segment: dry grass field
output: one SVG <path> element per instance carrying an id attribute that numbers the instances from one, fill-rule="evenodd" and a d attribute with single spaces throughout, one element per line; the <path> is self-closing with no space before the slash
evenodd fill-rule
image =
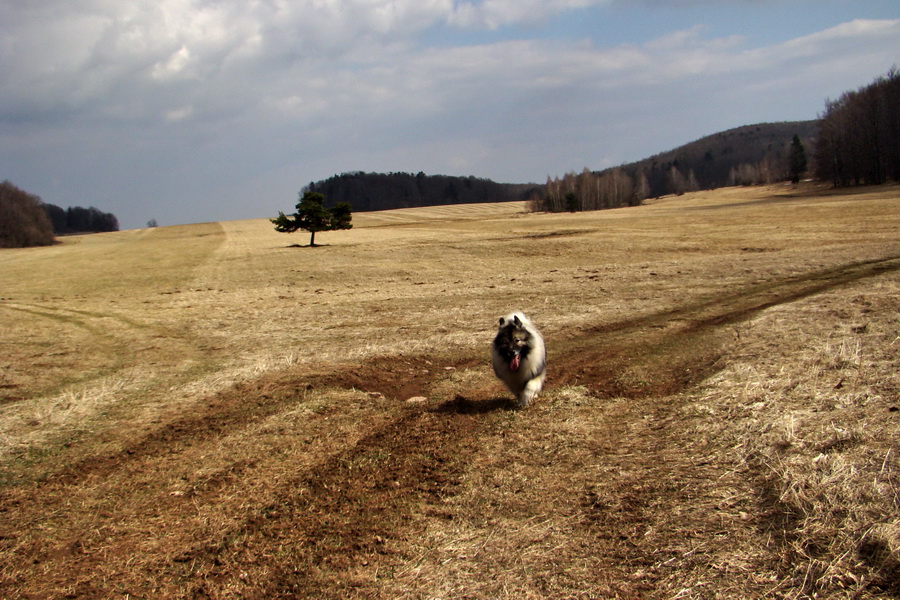
<path id="1" fill-rule="evenodd" d="M 354 215 L 353 230 L 319 234 L 319 248 L 289 247 L 307 238 L 277 234 L 266 220 L 189 225 L 66 238 L 57 246 L 0 253 L 0 598 L 237 599 L 302 598 L 433 599 L 900 598 L 900 186 L 843 191 L 775 186 L 719 190 L 653 200 L 641 207 L 579 214 L 528 214 L 521 203 L 430 208 Z M 489 345 L 498 317 L 515 308 L 530 314 L 547 339 L 550 369 L 544 394 L 526 410 L 514 410 L 489 368 Z"/>

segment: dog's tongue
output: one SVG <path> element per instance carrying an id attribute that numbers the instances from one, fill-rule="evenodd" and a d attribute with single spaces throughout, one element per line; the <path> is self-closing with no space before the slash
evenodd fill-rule
<path id="1" fill-rule="evenodd" d="M 512 371 L 516 371 L 519 369 L 520 365 L 520 356 L 516 353 L 510 363 L 510 368 Z"/>

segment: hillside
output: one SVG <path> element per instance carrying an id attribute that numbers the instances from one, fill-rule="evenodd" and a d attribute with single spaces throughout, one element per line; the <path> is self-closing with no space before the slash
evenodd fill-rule
<path id="1" fill-rule="evenodd" d="M 783 170 L 786 165 L 793 136 L 798 134 L 808 153 L 812 152 L 818 121 L 817 120 L 758 124 L 739 127 L 707 136 L 665 152 L 619 167 L 632 177 L 642 172 L 647 176 L 650 189 L 647 197 L 656 197 L 669 193 L 667 177 L 670 170 L 675 166 L 686 178 L 692 171 L 700 189 L 712 189 L 736 184 L 728 179 L 733 169 L 739 169 L 743 165 L 758 165 L 766 161 L 770 169 Z M 774 177 L 773 182 L 784 178 Z"/>
<path id="2" fill-rule="evenodd" d="M 4 251 L 0 285 L 0 598 L 167 599 L 568 600 L 574 598 L 885 598 L 900 595 L 900 436 L 898 338 L 900 334 L 900 186 L 841 191 L 780 185 L 732 188 L 649 200 L 644 206 L 576 214 L 526 213 L 522 202 L 356 213 L 352 230 L 322 232 L 321 248 L 295 248 L 264 219 L 66 237 L 55 246 Z M 499 316 L 515 308 L 531 316 L 548 341 L 549 373 L 545 391 L 529 409 L 515 410 L 490 368 L 489 345 Z"/>

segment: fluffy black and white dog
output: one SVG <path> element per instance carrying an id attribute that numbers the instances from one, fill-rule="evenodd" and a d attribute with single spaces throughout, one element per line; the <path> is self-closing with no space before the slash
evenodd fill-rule
<path id="1" fill-rule="evenodd" d="M 499 327 L 492 344 L 492 365 L 495 373 L 515 396 L 519 407 L 526 407 L 540 393 L 546 374 L 546 352 L 543 338 L 532 322 L 522 312 L 514 312 L 499 319 Z"/>

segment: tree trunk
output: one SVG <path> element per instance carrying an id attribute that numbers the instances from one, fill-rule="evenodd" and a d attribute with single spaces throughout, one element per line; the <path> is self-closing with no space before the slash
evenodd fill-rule
<path id="1" fill-rule="evenodd" d="M 310 246 L 310 247 L 314 247 L 315 245 L 315 231 L 311 231 Z"/>

